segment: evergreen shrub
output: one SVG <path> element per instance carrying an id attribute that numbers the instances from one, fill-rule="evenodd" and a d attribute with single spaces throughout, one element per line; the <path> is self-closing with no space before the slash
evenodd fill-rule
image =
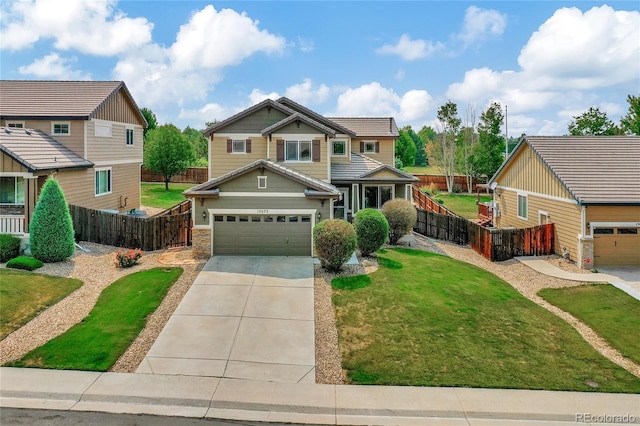
<path id="1" fill-rule="evenodd" d="M 387 219 L 379 210 L 368 208 L 357 212 L 354 217 L 354 226 L 357 238 L 357 246 L 363 256 L 368 256 L 376 251 L 383 245 L 387 238 L 389 233 L 389 225 Z"/>
<path id="2" fill-rule="evenodd" d="M 417 219 L 417 213 L 415 208 L 412 203 L 406 200 L 397 198 L 386 202 L 381 209 L 389 224 L 389 243 L 393 245 L 397 244 L 398 240 L 411 231 Z"/>
<path id="3" fill-rule="evenodd" d="M 330 271 L 338 271 L 344 263 L 348 261 L 354 252 L 356 247 L 356 235 L 354 227 L 348 222 L 341 219 L 327 219 L 316 224 L 313 230 L 313 234 L 316 254 L 320 261 L 322 267 Z"/>

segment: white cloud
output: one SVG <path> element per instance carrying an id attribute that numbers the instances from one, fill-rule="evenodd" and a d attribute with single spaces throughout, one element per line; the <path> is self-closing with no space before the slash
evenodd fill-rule
<path id="1" fill-rule="evenodd" d="M 405 73 L 404 69 L 398 69 L 394 77 L 396 80 L 400 81 L 404 80 L 405 76 L 406 73 Z"/>
<path id="2" fill-rule="evenodd" d="M 41 79 L 70 80 L 91 80 L 91 75 L 78 70 L 73 70 L 70 64 L 76 61 L 76 57 L 68 59 L 60 57 L 57 53 L 52 53 L 34 61 L 29 65 L 19 67 L 20 74 L 27 75 L 31 75 Z"/>
<path id="3" fill-rule="evenodd" d="M 278 100 L 281 96 L 276 92 L 266 93 L 258 89 L 253 89 L 249 95 L 250 105 L 254 105 L 263 101 L 266 99 Z"/>
<path id="4" fill-rule="evenodd" d="M 311 52 L 315 50 L 315 44 L 313 40 L 306 39 L 299 37 L 298 38 L 298 43 L 302 52 L 307 53 Z"/>
<path id="5" fill-rule="evenodd" d="M 558 108 L 557 121 L 526 122 L 530 134 L 564 134 L 571 116 L 562 111 L 578 111 L 578 115 L 591 106 L 601 104 L 594 92 L 614 86 L 636 87 L 640 82 L 638 71 L 640 54 L 640 12 L 616 11 L 607 6 L 593 8 L 583 13 L 575 8 L 563 8 L 556 11 L 530 38 L 521 51 L 518 60 L 520 70 L 497 71 L 487 68 L 472 69 L 466 72 L 463 81 L 452 84 L 448 88 L 446 96 L 457 102 L 472 102 L 483 105 L 492 100 L 497 100 L 503 105 L 508 105 L 510 113 L 522 115 L 553 107 Z"/>
<path id="6" fill-rule="evenodd" d="M 305 79 L 302 83 L 293 85 L 287 88 L 285 92 L 285 96 L 304 105 L 324 103 L 327 100 L 330 94 L 330 90 L 328 86 L 322 84 L 316 88 L 313 87 L 312 79 Z"/>
<path id="7" fill-rule="evenodd" d="M 444 45 L 439 42 L 433 43 L 433 42 L 420 39 L 412 40 L 408 34 L 403 34 L 395 45 L 386 44 L 377 49 L 377 53 L 384 54 L 398 55 L 403 59 L 409 61 L 425 58 L 433 55 L 436 51 L 444 49 Z"/>
<path id="8" fill-rule="evenodd" d="M 458 37 L 468 44 L 491 35 L 495 36 L 503 33 L 506 27 L 507 21 L 507 16 L 495 10 L 481 9 L 475 6 L 471 6 L 466 9 L 462 30 Z"/>
<path id="9" fill-rule="evenodd" d="M 414 122 L 426 116 L 431 109 L 432 105 L 432 97 L 426 90 L 410 90 L 402 96 L 400 103 L 400 109 L 397 119 L 402 122 Z"/>
<path id="10" fill-rule="evenodd" d="M 238 111 L 233 111 L 226 107 L 216 103 L 209 103 L 198 109 L 181 109 L 178 118 L 182 120 L 186 120 L 190 122 L 194 122 L 203 123 L 200 125 L 204 127 L 204 123 L 214 121 L 214 120 L 221 121 L 236 113 Z"/>
<path id="11" fill-rule="evenodd" d="M 82 53 L 101 56 L 117 55 L 150 42 L 153 25 L 144 18 L 130 18 L 120 11 L 116 10 L 114 0 L 101 1 L 65 0 L 64 5 L 57 0 L 14 1 L 9 8 L 3 12 L 3 21 L 8 24 L 3 25 L 0 31 L 0 48 L 10 50 L 18 50 L 30 47 L 40 39 L 54 39 L 54 47 L 63 50 L 76 50 Z"/>
<path id="12" fill-rule="evenodd" d="M 286 45 L 285 39 L 258 28 L 259 22 L 251 19 L 244 13 L 240 14 L 232 9 L 224 9 L 217 11 L 211 4 L 193 14 L 189 22 L 181 26 L 175 42 L 169 50 L 173 65 L 177 70 L 210 69 L 219 69 L 227 66 L 236 65 L 255 53 L 261 52 L 269 54 L 278 54 L 283 52 Z"/>

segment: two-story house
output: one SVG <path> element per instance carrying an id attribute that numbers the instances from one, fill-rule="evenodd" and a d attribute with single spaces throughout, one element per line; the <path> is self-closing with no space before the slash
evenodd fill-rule
<path id="1" fill-rule="evenodd" d="M 0 190 L 0 233 L 26 234 L 42 186 L 49 175 L 53 175 L 59 181 L 68 203 L 90 208 L 124 212 L 140 207 L 140 166 L 143 160 L 143 132 L 146 122 L 124 82 L 120 81 L 16 81 L 2 80 L 0 84 Z"/>
<path id="2" fill-rule="evenodd" d="M 401 197 L 411 201 L 414 177 L 394 168 L 394 143 L 399 134 L 394 118 L 327 118 L 287 98 L 281 98 L 276 101 L 268 99 L 204 130 L 209 143 L 209 181 L 185 191 L 185 195 L 192 199 L 194 249 L 198 255 L 206 256 L 227 254 L 308 256 L 313 254 L 312 229 L 316 222 L 328 218 L 351 219 L 358 210 L 369 207 L 378 208 L 389 199 Z"/>

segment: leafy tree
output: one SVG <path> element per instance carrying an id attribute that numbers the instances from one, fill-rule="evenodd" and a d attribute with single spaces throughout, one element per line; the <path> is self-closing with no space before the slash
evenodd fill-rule
<path id="1" fill-rule="evenodd" d="M 145 118 L 147 122 L 147 126 L 143 131 L 143 136 L 145 139 L 148 132 L 149 131 L 157 128 L 157 118 L 155 114 L 148 108 L 145 107 L 140 110 L 142 114 Z"/>
<path id="2" fill-rule="evenodd" d="M 75 250 L 74 230 L 72 220 L 64 194 L 56 179 L 49 177 L 45 183 L 35 208 L 30 225 L 30 247 L 32 255 L 37 259 L 46 263 L 61 262 L 73 255 Z"/>
<path id="3" fill-rule="evenodd" d="M 478 176 L 472 160 L 472 154 L 478 140 L 478 135 L 476 132 L 476 114 L 475 107 L 469 103 L 466 110 L 465 117 L 465 121 L 458 138 L 458 144 L 459 146 L 457 162 L 457 169 L 463 173 L 466 177 L 468 192 L 473 193 L 473 179 Z"/>
<path id="4" fill-rule="evenodd" d="M 415 164 L 416 151 L 416 147 L 414 141 L 411 137 L 406 127 L 398 131 L 400 135 L 398 139 L 395 144 L 395 157 L 400 159 L 402 163 L 403 167 L 412 166 Z"/>
<path id="5" fill-rule="evenodd" d="M 424 166 L 427 164 L 426 145 L 426 141 L 418 134 L 413 130 L 411 126 L 406 126 L 402 129 L 407 132 L 408 136 L 412 139 L 415 147 L 415 158 L 414 165 L 419 166 Z"/>
<path id="6" fill-rule="evenodd" d="M 620 123 L 620 127 L 625 134 L 629 134 L 640 135 L 640 96 L 627 95 L 627 101 L 629 104 L 629 108 L 627 114 L 621 118 Z"/>
<path id="7" fill-rule="evenodd" d="M 195 129 L 188 126 L 182 131 L 188 139 L 191 144 L 193 148 L 194 153 L 196 161 L 203 159 L 206 161 L 208 158 L 208 139 L 203 135 L 201 131 Z"/>
<path id="8" fill-rule="evenodd" d="M 428 126 L 424 126 L 419 130 L 418 135 L 422 141 L 423 140 L 425 144 L 424 150 L 425 156 L 425 165 L 429 164 L 429 160 L 427 156 L 428 147 L 429 143 L 433 142 L 437 136 L 436 131 L 432 127 Z M 416 158 L 416 163 L 418 160 Z"/>
<path id="9" fill-rule="evenodd" d="M 470 160 L 473 165 L 474 171 L 480 175 L 485 175 L 490 178 L 494 175 L 504 160 L 503 156 L 505 140 L 501 133 L 501 129 L 504 122 L 504 117 L 501 106 L 498 102 L 494 102 L 480 115 L 480 121 L 478 125 L 478 132 L 479 138 L 478 142 L 475 146 Z"/>
<path id="10" fill-rule="evenodd" d="M 569 133 L 574 136 L 591 135 L 612 135 L 616 134 L 616 126 L 607 116 L 606 112 L 600 111 L 599 107 L 590 107 L 588 111 L 578 116 L 572 117 L 575 119 L 569 124 L 568 129 Z"/>
<path id="11" fill-rule="evenodd" d="M 216 119 L 212 120 L 214 121 L 206 121 L 205 124 L 206 128 L 211 127 L 220 122 Z"/>
<path id="12" fill-rule="evenodd" d="M 169 190 L 169 182 L 172 176 L 184 172 L 194 160 L 193 147 L 187 138 L 178 128 L 171 124 L 167 124 L 150 131 L 147 135 L 147 140 L 144 155 L 144 166 L 148 169 L 155 171 L 162 174 L 165 182 L 165 189 Z"/>
<path id="13" fill-rule="evenodd" d="M 456 142 L 458 134 L 460 130 L 461 120 L 458 116 L 457 105 L 449 100 L 445 105 L 441 106 L 437 113 L 438 125 L 438 133 L 435 139 L 434 139 L 427 144 L 429 155 L 435 159 L 441 171 L 445 176 L 447 187 L 449 193 L 453 192 L 455 171 L 455 164 L 457 147 Z"/>

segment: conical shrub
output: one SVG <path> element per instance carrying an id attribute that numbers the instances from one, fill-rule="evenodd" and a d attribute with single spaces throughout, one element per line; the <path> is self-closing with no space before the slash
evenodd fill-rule
<path id="1" fill-rule="evenodd" d="M 32 256 L 46 263 L 50 263 L 63 261 L 73 255 L 75 249 L 74 232 L 72 220 L 62 189 L 56 179 L 49 177 L 43 187 L 30 223 L 30 247 Z"/>

